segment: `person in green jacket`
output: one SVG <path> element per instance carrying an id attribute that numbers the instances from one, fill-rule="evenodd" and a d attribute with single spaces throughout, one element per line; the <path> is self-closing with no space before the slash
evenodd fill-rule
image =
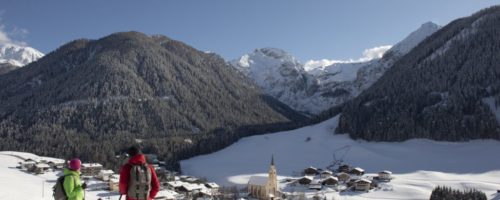
<path id="1" fill-rule="evenodd" d="M 63 185 L 64 190 L 68 199 L 69 200 L 84 200 L 85 194 L 84 195 L 84 191 L 87 186 L 86 183 L 81 184 L 80 175 L 81 161 L 78 159 L 72 159 L 69 164 L 68 168 L 64 169 L 64 173 L 63 171 L 65 177 Z"/>

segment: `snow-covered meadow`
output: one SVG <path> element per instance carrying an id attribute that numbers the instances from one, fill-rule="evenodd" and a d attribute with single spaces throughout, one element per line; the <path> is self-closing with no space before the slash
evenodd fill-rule
<path id="1" fill-rule="evenodd" d="M 257 174 L 266 175 L 272 154 L 274 155 L 277 171 L 281 177 L 296 176 L 305 168 L 309 166 L 324 168 L 332 162 L 334 152 L 338 149 L 337 158 L 346 153 L 344 160 L 351 165 L 362 167 L 369 173 L 374 173 L 384 170 L 391 170 L 395 179 L 386 185 L 384 190 L 373 190 L 367 193 L 359 192 L 347 192 L 341 194 L 340 199 L 428 199 L 433 188 L 439 185 L 444 185 L 459 189 L 475 188 L 484 191 L 490 199 L 500 199 L 496 192 L 500 187 L 500 160 L 498 156 L 500 149 L 500 142 L 492 140 L 477 140 L 459 143 L 449 142 L 439 142 L 423 139 L 416 139 L 397 143 L 356 141 L 349 138 L 345 135 L 333 135 L 333 129 L 337 126 L 338 116 L 319 124 L 294 130 L 244 138 L 230 146 L 212 154 L 199 156 L 180 162 L 183 173 L 200 177 L 205 177 L 222 185 L 231 185 L 244 186 L 250 176 Z"/>

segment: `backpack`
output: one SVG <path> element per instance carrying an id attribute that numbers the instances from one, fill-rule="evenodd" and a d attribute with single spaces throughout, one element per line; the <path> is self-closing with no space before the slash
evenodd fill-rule
<path id="1" fill-rule="evenodd" d="M 66 176 L 73 176 L 71 175 L 65 175 L 60 177 L 59 177 L 56 182 L 56 183 L 53 187 L 53 196 L 55 200 L 67 200 L 67 196 L 65 191 L 64 188 L 64 181 Z"/>
<path id="2" fill-rule="evenodd" d="M 149 194 L 151 190 L 151 182 L 152 174 L 151 169 L 146 165 L 148 164 L 142 164 L 138 165 L 131 165 L 129 182 L 128 184 L 128 188 L 127 195 L 129 198 L 133 198 L 137 200 L 147 200 L 149 196 Z"/>

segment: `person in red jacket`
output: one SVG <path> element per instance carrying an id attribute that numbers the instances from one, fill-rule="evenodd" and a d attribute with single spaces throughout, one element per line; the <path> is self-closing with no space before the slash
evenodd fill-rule
<path id="1" fill-rule="evenodd" d="M 128 153 L 130 157 L 128 163 L 122 166 L 120 171 L 119 190 L 121 195 L 126 195 L 126 200 L 150 200 L 154 199 L 160 188 L 160 184 L 157 177 L 155 170 L 152 166 L 147 164 L 146 161 L 145 156 L 140 152 L 139 148 L 134 146 L 129 148 L 127 153 Z M 149 195 L 145 198 L 138 198 L 132 194 L 137 194 L 137 192 L 133 189 L 139 186 L 132 187 L 131 185 L 136 184 L 137 186 L 137 181 L 131 180 L 131 176 L 135 176 L 135 179 L 139 179 L 137 174 L 131 174 L 131 169 L 136 169 L 136 171 L 141 171 L 137 169 L 141 169 L 140 166 L 148 166 L 146 167 L 149 171 L 149 173 L 144 180 L 149 180 L 149 188 Z M 135 172 L 133 173 L 139 173 Z M 144 177 L 144 175 L 141 176 Z"/>

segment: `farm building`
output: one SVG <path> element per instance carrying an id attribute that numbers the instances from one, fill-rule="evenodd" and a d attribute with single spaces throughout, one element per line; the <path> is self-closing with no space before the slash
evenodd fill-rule
<path id="1" fill-rule="evenodd" d="M 371 181 L 366 179 L 359 179 L 354 182 L 355 184 L 355 190 L 360 191 L 369 191 L 371 186 Z"/>
<path id="2" fill-rule="evenodd" d="M 392 176 L 392 172 L 390 171 L 384 170 L 386 171 L 382 171 L 378 173 L 378 179 L 383 181 L 387 181 L 391 180 Z"/>
<path id="3" fill-rule="evenodd" d="M 336 177 L 331 176 L 325 179 L 323 179 L 322 184 L 325 185 L 330 185 L 328 186 L 337 185 L 338 183 L 338 178 Z"/>
<path id="4" fill-rule="evenodd" d="M 304 170 L 304 174 L 307 175 L 315 175 L 319 173 L 317 168 L 315 168 L 311 166 L 312 167 L 309 167 L 305 169 Z"/>
<path id="5" fill-rule="evenodd" d="M 350 175 L 346 173 L 342 172 L 341 172 L 337 174 L 338 180 L 342 182 L 346 182 L 350 180 Z"/>
<path id="6" fill-rule="evenodd" d="M 329 170 L 324 170 L 320 173 L 320 177 L 322 178 L 326 178 L 329 177 L 333 175 L 333 172 Z"/>
<path id="7" fill-rule="evenodd" d="M 44 174 L 46 172 L 50 169 L 50 166 L 48 164 L 40 163 L 41 164 L 36 164 L 33 168 L 33 172 L 36 174 Z"/>
<path id="8" fill-rule="evenodd" d="M 20 164 L 22 169 L 30 170 L 31 169 L 37 164 L 35 161 L 24 161 L 26 162 L 21 162 Z"/>
<path id="9" fill-rule="evenodd" d="M 212 195 L 216 195 L 219 194 L 219 185 L 214 182 L 208 182 L 210 183 L 205 183 L 205 187 L 209 189 Z"/>
<path id="10" fill-rule="evenodd" d="M 297 180 L 298 183 L 303 185 L 307 185 L 311 183 L 313 179 L 313 177 L 309 176 L 305 176 Z"/>
<path id="11" fill-rule="evenodd" d="M 104 168 L 103 167 L 101 164 L 97 163 L 83 163 L 81 166 L 81 172 L 82 176 L 98 176 L 100 171 Z"/>
<path id="12" fill-rule="evenodd" d="M 109 190 L 112 191 L 119 191 L 119 176 L 118 174 L 114 174 L 110 176 L 109 177 L 109 182 L 108 180 L 109 186 Z"/>
<path id="13" fill-rule="evenodd" d="M 350 169 L 350 166 L 345 164 L 340 166 L 339 167 L 337 170 L 339 172 L 349 173 Z"/>
<path id="14" fill-rule="evenodd" d="M 97 178 L 102 180 L 104 181 L 108 181 L 110 176 L 114 174 L 115 173 L 111 170 L 101 170 L 97 176 Z"/>
<path id="15" fill-rule="evenodd" d="M 311 182 L 309 185 L 309 189 L 321 190 L 322 188 L 322 184 L 321 180 L 316 179 L 312 181 Z"/>
<path id="16" fill-rule="evenodd" d="M 48 161 L 47 164 L 52 168 L 56 169 L 60 169 L 64 168 L 65 162 L 64 160 L 58 160 L 60 161 L 53 160 L 55 161 Z"/>
<path id="17" fill-rule="evenodd" d="M 355 168 L 352 169 L 352 171 L 351 169 L 349 173 L 352 174 L 360 176 L 364 174 L 364 169 L 357 167 Z"/>

